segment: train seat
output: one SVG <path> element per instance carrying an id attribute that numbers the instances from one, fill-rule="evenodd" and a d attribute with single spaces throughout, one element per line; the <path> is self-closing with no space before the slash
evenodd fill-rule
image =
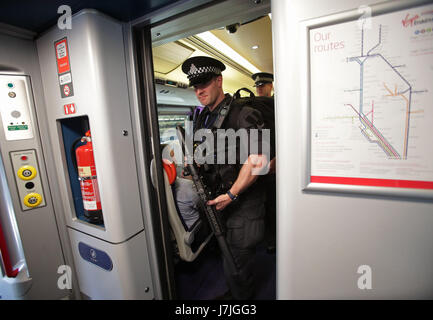
<path id="1" fill-rule="evenodd" d="M 177 178 L 175 166 L 170 161 L 163 159 L 164 177 L 164 186 L 168 212 L 168 216 L 173 238 L 176 242 L 179 256 L 182 260 L 189 262 L 194 261 L 210 240 L 213 234 L 203 213 L 200 213 L 200 217 L 189 227 L 188 227 L 179 211 L 175 199 L 174 184 Z M 151 175 L 152 183 L 155 185 L 154 179 L 156 178 L 156 167 L 152 159 L 151 168 L 152 166 Z"/>

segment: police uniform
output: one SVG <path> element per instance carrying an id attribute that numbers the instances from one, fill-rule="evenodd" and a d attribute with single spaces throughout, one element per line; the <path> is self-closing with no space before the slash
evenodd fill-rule
<path id="1" fill-rule="evenodd" d="M 273 78 L 273 74 L 269 73 L 261 72 L 260 73 L 256 73 L 252 75 L 252 78 L 255 82 L 254 87 L 260 86 L 267 83 L 272 83 L 274 79 Z"/>
<path id="2" fill-rule="evenodd" d="M 266 200 L 265 204 L 266 210 L 266 215 L 265 219 L 266 223 L 266 231 L 267 253 L 275 253 L 276 239 L 276 174 L 271 174 L 266 177 L 264 182 L 266 185 Z M 273 83 L 274 79 L 273 74 L 264 72 L 252 74 L 252 78 L 255 82 L 254 87 L 258 87 L 267 83 Z"/>
<path id="3" fill-rule="evenodd" d="M 235 261 L 239 269 L 238 273 L 232 274 L 224 255 L 223 262 L 225 277 L 234 299 L 251 299 L 254 295 L 254 281 L 253 266 L 256 247 L 263 239 L 265 228 L 264 220 L 265 212 L 265 192 L 263 184 L 257 181 L 241 194 L 237 200 L 230 203 L 221 213 L 226 225 L 226 240 Z M 182 66 L 182 70 L 187 74 L 191 85 L 205 83 L 214 77 L 221 74 L 225 67 L 222 63 L 217 60 L 206 57 L 195 57 L 187 59 Z M 236 165 L 224 164 L 215 164 L 209 165 L 211 174 L 204 174 L 205 179 L 209 186 L 214 187 L 215 197 L 228 191 L 237 178 L 243 163 L 237 159 Z M 226 117 L 220 129 L 259 129 L 263 127 L 263 119 L 260 111 L 244 106 L 236 115 L 236 120 L 232 115 L 232 108 Z M 224 100 L 211 111 L 206 106 L 196 119 L 194 126 L 194 131 L 205 128 L 212 129 L 221 109 L 231 100 L 231 96 L 226 94 Z M 237 144 L 237 152 L 240 146 Z M 204 170 L 202 165 L 199 169 Z"/>

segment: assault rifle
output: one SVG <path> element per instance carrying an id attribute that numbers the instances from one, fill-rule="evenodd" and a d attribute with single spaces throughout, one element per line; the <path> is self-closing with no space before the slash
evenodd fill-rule
<path id="1" fill-rule="evenodd" d="M 222 253 L 225 258 L 228 265 L 233 274 L 238 274 L 239 269 L 227 244 L 225 237 L 225 228 L 219 217 L 221 213 L 218 213 L 214 206 L 207 205 L 207 201 L 212 200 L 212 194 L 207 186 L 203 181 L 203 177 L 199 175 L 196 165 L 192 158 L 193 152 L 188 149 L 188 145 L 185 141 L 185 131 L 179 124 L 176 128 L 178 138 L 186 157 L 188 159 L 186 164 L 188 172 L 191 176 L 200 199 L 200 205 L 205 213 L 214 234 L 217 240 Z"/>

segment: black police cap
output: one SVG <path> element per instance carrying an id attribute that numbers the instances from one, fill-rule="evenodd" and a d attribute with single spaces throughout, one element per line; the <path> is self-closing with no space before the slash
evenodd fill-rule
<path id="1" fill-rule="evenodd" d="M 188 59 L 183 62 L 182 67 L 182 71 L 186 74 L 189 81 L 189 87 L 198 84 L 202 84 L 206 83 L 214 77 L 214 76 L 221 75 L 221 72 L 226 68 L 224 64 L 218 60 L 210 57 L 204 56 L 196 56 Z"/>
<path id="2" fill-rule="evenodd" d="M 256 82 L 255 83 L 254 87 L 260 86 L 266 83 L 272 83 L 274 78 L 273 79 L 273 74 L 264 72 L 259 72 L 261 73 L 256 73 L 252 75 L 252 79 Z"/>

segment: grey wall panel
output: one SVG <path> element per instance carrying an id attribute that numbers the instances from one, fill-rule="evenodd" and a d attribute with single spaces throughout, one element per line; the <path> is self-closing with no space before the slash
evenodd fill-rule
<path id="1" fill-rule="evenodd" d="M 310 1 L 298 0 L 292 1 L 274 0 L 272 6 L 277 132 L 277 166 L 278 232 L 277 298 L 282 299 L 368 299 L 433 298 L 433 202 L 426 200 L 411 200 L 394 197 L 347 195 L 340 193 L 305 193 L 301 191 L 303 187 L 303 140 L 299 138 L 304 129 L 302 110 L 304 98 L 301 94 L 305 71 L 301 69 L 301 38 L 300 21 L 354 9 L 362 5 L 374 5 L 376 1 Z M 370 265 L 372 272 L 372 290 L 359 290 L 357 284 L 360 275 L 357 271 L 360 265 Z"/>
<path id="2" fill-rule="evenodd" d="M 132 132 L 132 126 L 129 105 L 122 26 L 119 22 L 93 10 L 85 10 L 73 16 L 73 26 L 71 30 L 61 30 L 53 28 L 37 40 L 37 44 L 47 104 L 47 110 L 58 177 L 61 185 L 61 190 L 68 225 L 72 227 L 105 240 L 116 243 L 124 241 L 143 229 L 143 225 L 132 134 L 124 135 L 123 131 Z M 104 219 L 105 229 L 95 227 L 76 219 L 70 191 L 67 170 L 64 160 L 64 151 L 56 120 L 83 115 L 88 116 L 93 139 L 94 153 Z M 66 98 L 61 98 L 58 80 L 54 42 L 67 36 L 74 91 L 74 95 Z M 77 112 L 72 115 L 65 115 L 63 106 L 74 102 Z"/>
<path id="3" fill-rule="evenodd" d="M 69 295 L 69 290 L 59 290 L 57 286 L 58 277 L 57 270 L 60 265 L 68 264 L 73 266 L 71 254 L 68 250 L 68 240 L 65 227 L 62 228 L 62 215 L 59 204 L 56 184 L 51 174 L 46 169 L 52 165 L 52 158 L 46 122 L 46 116 L 43 107 L 45 105 L 37 53 L 35 43 L 30 40 L 25 40 L 6 35 L 0 33 L 0 72 L 4 74 L 20 74 L 29 76 L 33 93 L 33 102 L 32 119 L 35 126 L 35 137 L 31 139 L 5 142 L 4 132 L 0 132 L 0 140 L 1 150 L 15 211 L 16 218 L 30 275 L 33 279 L 31 290 L 27 293 L 27 298 L 40 299 L 55 299 Z M 39 163 L 40 176 L 45 194 L 46 206 L 23 212 L 21 208 L 20 200 L 16 191 L 15 178 L 10 159 L 9 152 L 17 150 L 26 150 L 31 149 L 36 150 Z M 62 252 L 61 242 L 63 246 L 64 252 Z M 57 225 L 59 221 L 59 229 Z"/>

